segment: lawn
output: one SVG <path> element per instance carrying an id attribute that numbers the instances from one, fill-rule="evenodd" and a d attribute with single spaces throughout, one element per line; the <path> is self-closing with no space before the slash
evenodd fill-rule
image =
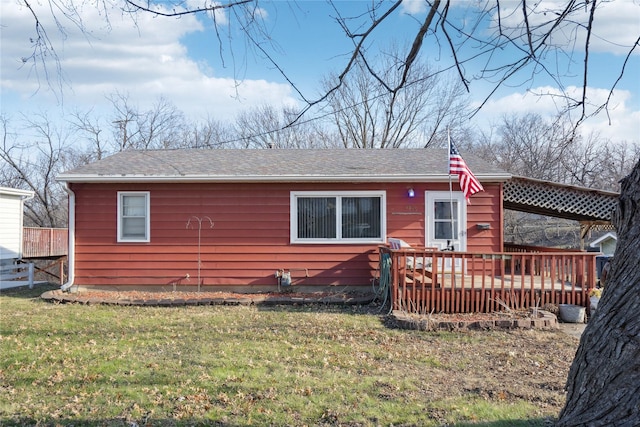
<path id="1" fill-rule="evenodd" d="M 32 289 L 3 290 L 0 297 L 0 425 L 149 426 L 213 425 L 222 426 L 460 426 L 478 424 L 485 426 L 544 426 L 552 423 L 564 403 L 563 386 L 579 340 L 560 332 L 524 330 L 506 331 L 424 332 L 390 328 L 377 307 L 295 306 L 225 306 L 135 307 L 47 303 L 38 296 L 49 288 L 42 286 Z"/>

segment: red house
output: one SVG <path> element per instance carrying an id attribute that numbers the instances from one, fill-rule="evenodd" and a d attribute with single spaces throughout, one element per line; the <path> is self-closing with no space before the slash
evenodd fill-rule
<path id="1" fill-rule="evenodd" d="M 125 289 L 233 290 L 245 292 L 273 290 L 289 284 L 305 290 L 322 291 L 334 286 L 346 290 L 369 289 L 378 267 L 379 249 L 392 235 L 418 247 L 445 247 L 451 240 L 456 251 L 491 253 L 503 251 L 503 183 L 512 176 L 470 155 L 463 154 L 468 165 L 485 188 L 465 202 L 456 176 L 448 176 L 448 152 L 443 149 L 354 150 L 342 149 L 192 150 L 127 151 L 61 174 L 57 179 L 65 184 L 69 195 L 69 282 L 62 287 Z"/>

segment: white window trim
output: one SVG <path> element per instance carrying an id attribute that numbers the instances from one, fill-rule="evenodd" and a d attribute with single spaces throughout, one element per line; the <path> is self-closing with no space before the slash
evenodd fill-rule
<path id="1" fill-rule="evenodd" d="M 386 211 L 386 191 L 290 191 L 290 243 L 295 244 L 379 244 L 385 242 L 387 218 Z M 347 239 L 337 238 L 313 239 L 302 239 L 298 238 L 297 208 L 297 197 L 380 197 L 381 222 L 380 226 L 381 234 L 380 238 Z M 339 236 L 342 227 L 342 207 L 340 202 L 336 207 L 336 227 Z"/>
<path id="2" fill-rule="evenodd" d="M 117 193 L 117 242 L 128 243 L 139 243 L 150 242 L 150 191 L 121 191 Z M 145 216 L 145 231 L 146 239 L 139 239 L 123 238 L 122 233 L 122 202 L 123 196 L 145 196 L 145 205 L 146 209 Z"/>

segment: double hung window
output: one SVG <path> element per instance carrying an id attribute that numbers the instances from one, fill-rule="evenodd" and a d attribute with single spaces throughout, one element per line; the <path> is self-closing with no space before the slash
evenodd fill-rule
<path id="1" fill-rule="evenodd" d="M 118 219 L 117 230 L 119 242 L 150 242 L 150 219 L 149 192 L 118 192 Z"/>
<path id="2" fill-rule="evenodd" d="M 385 215 L 385 193 L 380 191 L 364 191 L 360 192 L 291 192 L 291 243 L 380 243 L 384 241 L 386 220 Z"/>

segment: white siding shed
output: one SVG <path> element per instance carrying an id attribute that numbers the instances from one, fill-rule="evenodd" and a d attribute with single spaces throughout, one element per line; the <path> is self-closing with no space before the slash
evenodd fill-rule
<path id="1" fill-rule="evenodd" d="M 24 201 L 31 198 L 35 195 L 32 191 L 22 190 L 4 187 L 0 187 L 0 264 L 5 263 L 10 260 L 21 258 L 22 254 L 22 244 Z"/>
<path id="2" fill-rule="evenodd" d="M 616 233 L 609 232 L 594 241 L 590 245 L 590 247 L 599 248 L 600 252 L 604 255 L 609 256 L 613 256 L 617 245 L 617 237 Z"/>

